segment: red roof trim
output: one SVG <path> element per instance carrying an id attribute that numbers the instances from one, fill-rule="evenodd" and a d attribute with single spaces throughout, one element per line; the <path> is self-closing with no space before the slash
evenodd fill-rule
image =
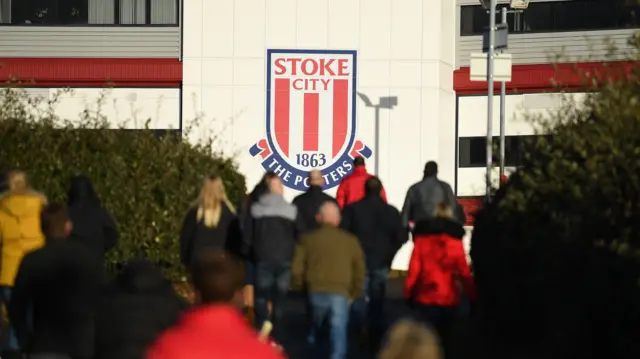
<path id="1" fill-rule="evenodd" d="M 0 82 L 18 81 L 26 86 L 69 87 L 179 87 L 182 80 L 182 63 L 177 59 L 130 59 L 108 58 L 0 58 Z"/>
<path id="2" fill-rule="evenodd" d="M 506 84 L 507 92 L 514 93 L 525 93 L 548 92 L 558 88 L 553 83 L 560 84 L 565 91 L 585 91 L 588 87 L 585 83 L 581 74 L 587 73 L 600 73 L 613 67 L 619 67 L 627 71 L 638 64 L 630 61 L 621 61 L 619 62 L 575 63 L 528 65 L 515 65 L 512 69 L 512 81 Z M 470 81 L 470 67 L 464 67 L 454 71 L 454 89 L 458 95 L 474 95 L 487 93 L 487 81 Z M 497 82 L 493 88 L 498 94 L 501 85 Z"/>

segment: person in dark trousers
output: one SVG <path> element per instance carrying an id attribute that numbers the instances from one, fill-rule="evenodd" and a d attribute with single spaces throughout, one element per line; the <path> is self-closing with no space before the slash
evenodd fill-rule
<path id="1" fill-rule="evenodd" d="M 63 204 L 49 204 L 43 211 L 41 222 L 46 241 L 43 247 L 27 254 L 20 264 L 8 310 L 10 319 L 15 326 L 17 337 L 25 354 L 31 359 L 51 359 L 55 358 L 88 359 L 94 356 L 94 340 L 95 314 L 104 283 L 103 266 L 97 254 L 86 245 L 67 240 L 72 227 L 67 210 Z"/>
<path id="2" fill-rule="evenodd" d="M 105 254 L 117 244 L 118 232 L 116 225 L 110 214 L 103 208 L 99 199 L 89 178 L 85 176 L 81 175 L 72 178 L 68 195 L 68 210 L 70 219 L 73 224 L 73 228 L 69 240 L 79 242 L 87 245 L 103 258 Z"/>
<path id="3" fill-rule="evenodd" d="M 323 187 L 324 182 L 321 171 L 317 170 L 313 170 L 309 172 L 309 189 L 304 193 L 295 197 L 292 203 L 297 207 L 300 215 L 303 227 L 303 233 L 319 228 L 316 218 L 317 213 L 320 207 L 323 203 L 328 201 L 337 203 L 335 199 L 329 195 L 323 192 L 322 185 Z"/>
<path id="4" fill-rule="evenodd" d="M 471 302 L 475 301 L 476 293 L 470 267 L 465 254 L 462 241 L 465 231 L 462 225 L 455 220 L 453 211 L 448 203 L 444 202 L 437 205 L 432 218 L 417 221 L 413 230 L 414 240 L 414 245 L 404 286 L 404 296 L 418 319 L 424 323 L 435 328 L 442 340 L 445 351 L 449 344 L 448 335 L 456 313 L 461 302 L 462 292 L 459 288 L 459 282 L 463 285 L 465 294 Z"/>
<path id="5" fill-rule="evenodd" d="M 408 234 L 402 223 L 399 211 L 394 207 L 388 204 L 381 198 L 382 182 L 376 177 L 371 177 L 364 184 L 365 198 L 344 208 L 342 215 L 342 228 L 357 236 L 365 254 L 367 269 L 363 295 L 357 299 L 352 307 L 352 327 L 358 331 L 366 328 L 371 336 L 366 342 L 376 344 L 381 340 L 384 330 L 384 312 L 385 290 L 391 264 L 396 253 L 408 238 Z M 369 325 L 363 325 L 366 317 Z"/>
<path id="6" fill-rule="evenodd" d="M 329 329 L 329 335 L 331 352 L 330 359 L 342 359 L 346 357 L 348 346 L 348 335 L 349 305 L 356 298 L 360 297 L 363 289 L 365 273 L 365 261 L 363 252 L 357 237 L 339 228 L 341 219 L 339 206 L 333 202 L 325 202 L 321 207 L 317 216 L 317 221 L 321 224 L 320 228 L 304 235 L 295 252 L 292 268 L 292 286 L 297 289 L 303 289 L 307 291 L 310 312 L 311 326 L 308 339 L 311 351 L 309 357 L 320 356 L 327 346 L 320 342 L 318 336 L 327 322 Z"/>
<path id="7" fill-rule="evenodd" d="M 165 330 L 178 323 L 179 317 L 187 307 L 187 303 L 175 291 L 170 281 L 165 278 L 159 269 L 146 259 L 132 259 L 124 267 L 114 280 L 112 291 L 103 302 L 98 311 L 96 326 L 95 359 L 142 359 L 148 346 Z"/>
<path id="8" fill-rule="evenodd" d="M 254 298 L 255 270 L 255 266 L 251 258 L 243 258 L 244 260 L 245 284 L 243 290 L 244 301 L 248 319 L 251 323 L 255 323 Z M 245 232 L 243 226 L 250 218 L 250 209 L 253 204 L 257 202 L 260 197 L 268 192 L 268 188 L 266 182 L 267 175 L 265 174 L 250 193 L 245 196 L 241 204 L 239 216 L 240 218 L 241 232 Z"/>
<path id="9" fill-rule="evenodd" d="M 342 208 L 349 204 L 354 203 L 360 200 L 365 196 L 364 189 L 364 182 L 369 178 L 373 176 L 367 172 L 365 165 L 364 157 L 356 156 L 353 163 L 354 168 L 352 173 L 344 178 L 340 183 L 337 191 L 336 198 L 338 205 Z M 387 200 L 385 191 L 383 187 L 381 194 L 381 196 L 385 202 Z"/>
<path id="10" fill-rule="evenodd" d="M 148 348 L 145 359 L 223 358 L 228 359 L 284 359 L 281 351 L 276 348 L 267 336 L 261 336 L 248 324 L 238 307 L 242 305 L 241 291 L 244 277 L 241 264 L 232 256 L 213 249 L 207 249 L 198 255 L 190 269 L 190 275 L 197 299 L 196 306 L 183 315 L 177 325 L 167 330 Z"/>
<path id="11" fill-rule="evenodd" d="M 184 266 L 189 266 L 195 254 L 209 247 L 222 250 L 226 250 L 239 255 L 241 240 L 240 224 L 234 208 L 227 197 L 222 179 L 219 175 L 211 175 L 205 179 L 198 198 L 188 212 L 183 222 L 180 238 L 181 259 Z"/>
<path id="12" fill-rule="evenodd" d="M 268 306 L 268 301 L 272 302 L 272 315 L 274 327 L 274 337 L 280 342 L 279 334 L 282 329 L 281 323 L 284 302 L 289 289 L 291 270 L 291 258 L 301 230 L 300 220 L 297 209 L 294 205 L 287 203 L 283 196 L 284 187 L 279 177 L 273 173 L 267 173 L 265 180 L 269 191 L 252 204 L 244 226 L 243 239 L 243 254 L 254 262 L 255 268 L 255 324 L 259 328 L 269 319 Z"/>
<path id="13" fill-rule="evenodd" d="M 430 161 L 425 164 L 423 175 L 423 179 L 413 185 L 408 189 L 402 211 L 402 220 L 405 228 L 411 228 L 411 223 L 415 223 L 419 221 L 433 218 L 433 214 L 438 204 L 444 202 L 448 204 L 453 209 L 456 220 L 463 225 L 466 220 L 462 206 L 458 203 L 450 185 L 447 183 L 438 179 L 438 165 L 435 161 Z"/>

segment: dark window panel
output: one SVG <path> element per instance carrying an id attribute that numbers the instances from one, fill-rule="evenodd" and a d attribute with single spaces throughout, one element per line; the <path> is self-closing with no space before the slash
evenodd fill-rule
<path id="1" fill-rule="evenodd" d="M 125 6 L 124 0 L 99 0 L 103 3 L 86 0 L 0 0 L 0 24 L 9 25 L 26 25 L 57 26 L 88 25 L 127 25 L 164 25 L 173 26 L 178 25 L 178 15 L 180 0 L 175 0 L 175 4 L 171 4 L 167 1 L 147 0 L 141 0 L 127 1 Z M 120 20 L 124 17 L 128 19 L 132 17 L 131 12 L 139 7 L 144 8 L 144 13 L 140 16 L 138 23 L 130 21 L 126 24 Z M 105 5 L 113 7 L 114 11 L 105 13 L 104 9 Z M 91 24 L 89 14 L 90 10 L 92 15 Z M 156 14 L 157 19 L 153 18 L 152 14 Z"/>
<path id="2" fill-rule="evenodd" d="M 476 168 L 486 166 L 486 137 L 464 137 L 459 139 L 458 144 L 458 168 Z M 517 167 L 522 165 L 523 161 L 523 152 L 526 141 L 532 141 L 537 137 L 534 135 L 528 135 L 526 136 L 505 136 L 505 165 L 508 167 Z M 499 136 L 493 136 L 493 152 L 492 156 L 495 166 L 499 165 L 499 150 L 500 140 Z"/>
<path id="3" fill-rule="evenodd" d="M 550 3 L 553 19 L 552 29 L 556 31 L 573 31 L 586 29 L 585 17 L 585 11 L 586 3 L 578 1 L 572 1 L 565 4 L 564 2 Z"/>
<path id="4" fill-rule="evenodd" d="M 573 0 L 571 1 L 539 2 L 532 2 L 526 10 L 521 13 L 509 14 L 508 19 L 510 33 L 537 33 L 569 31 L 581 31 L 636 28 L 640 27 L 640 7 L 636 0 Z M 470 36 L 481 35 L 488 25 L 489 17 L 486 11 L 479 5 L 461 6 L 460 21 L 460 30 L 461 36 Z M 496 22 L 500 23 L 501 17 L 498 10 Z"/>

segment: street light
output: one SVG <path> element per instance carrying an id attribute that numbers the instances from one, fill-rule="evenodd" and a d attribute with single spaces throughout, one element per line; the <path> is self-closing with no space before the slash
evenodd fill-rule
<path id="1" fill-rule="evenodd" d="M 379 150 L 380 142 L 380 109 L 393 109 L 398 103 L 398 99 L 396 96 L 386 97 L 380 97 L 377 105 L 373 104 L 367 95 L 357 92 L 357 94 L 361 100 L 362 100 L 366 107 L 373 107 L 375 110 L 375 158 L 374 156 L 375 175 L 378 176 L 379 174 L 379 158 L 380 154 Z"/>

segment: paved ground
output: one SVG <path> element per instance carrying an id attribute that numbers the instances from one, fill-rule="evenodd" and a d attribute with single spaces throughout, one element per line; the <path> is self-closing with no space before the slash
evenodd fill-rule
<path id="1" fill-rule="evenodd" d="M 305 322 L 305 313 L 304 302 L 302 298 L 294 294 L 290 296 L 286 308 L 285 320 L 286 324 L 286 337 L 282 344 L 286 347 L 288 355 L 290 359 L 307 359 L 306 337 L 307 329 Z M 386 318 L 390 324 L 404 317 L 409 316 L 409 311 L 402 297 L 402 288 L 403 278 L 398 279 L 390 279 L 387 286 Z M 459 343 L 464 333 L 465 323 L 457 323 L 455 333 L 452 334 Z M 464 344 L 454 346 L 451 351 L 450 359 L 460 358 L 462 354 L 461 352 L 464 348 Z M 357 350 L 350 350 L 349 359 L 367 359 L 371 357 L 357 352 Z"/>

